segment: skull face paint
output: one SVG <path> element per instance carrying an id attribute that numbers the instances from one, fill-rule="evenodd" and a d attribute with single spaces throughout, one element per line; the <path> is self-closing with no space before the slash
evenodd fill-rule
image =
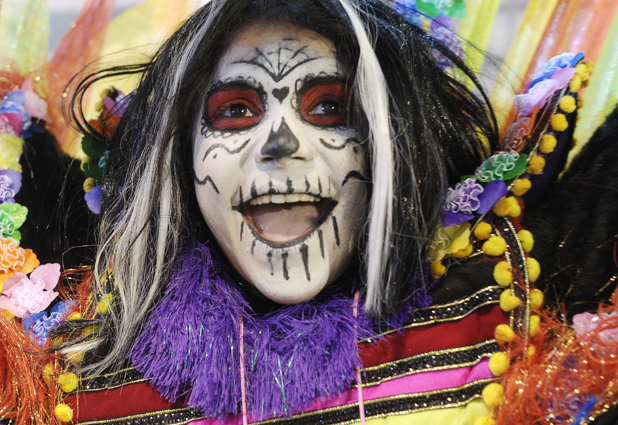
<path id="1" fill-rule="evenodd" d="M 217 66 L 205 103 L 193 150 L 196 195 L 202 213 L 213 235 L 236 270 L 266 297 L 277 302 L 289 304 L 309 300 L 344 272 L 356 251 L 358 237 L 364 220 L 368 194 L 365 151 L 356 128 L 350 126 L 347 116 L 350 102 L 346 85 L 346 71 L 337 60 L 333 44 L 316 33 L 289 25 L 259 23 L 247 27 L 235 36 Z"/>

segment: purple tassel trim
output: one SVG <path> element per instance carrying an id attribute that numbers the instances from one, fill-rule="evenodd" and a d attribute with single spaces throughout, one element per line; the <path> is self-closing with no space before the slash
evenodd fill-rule
<path id="1" fill-rule="evenodd" d="M 239 353 L 239 316 L 243 316 L 247 402 L 254 419 L 289 416 L 307 407 L 318 398 L 333 396 L 350 387 L 355 379 L 355 367 L 361 365 L 356 338 L 372 336 L 372 323 L 361 311 L 357 319 L 353 314 L 353 294 L 342 294 L 328 289 L 310 301 L 285 307 L 261 317 L 254 316 L 239 287 L 219 270 L 206 245 L 198 244 L 180 256 L 178 266 L 162 299 L 152 314 L 130 355 L 133 364 L 166 399 L 173 401 L 189 393 L 188 405 L 202 409 L 206 416 L 221 418 L 239 413 L 241 399 Z"/>

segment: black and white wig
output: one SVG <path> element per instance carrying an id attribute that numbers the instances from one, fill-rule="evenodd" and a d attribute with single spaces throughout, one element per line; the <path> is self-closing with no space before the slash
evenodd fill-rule
<path id="1" fill-rule="evenodd" d="M 368 140 L 372 187 L 364 231 L 359 248 L 367 311 L 377 317 L 396 312 L 402 300 L 414 290 L 409 283 L 426 261 L 427 248 L 440 218 L 446 188 L 464 174 L 471 173 L 497 141 L 495 119 L 473 74 L 456 54 L 415 25 L 411 24 L 381 0 L 213 0 L 194 14 L 165 43 L 150 62 L 139 66 L 111 68 L 82 80 L 75 102 L 76 110 L 84 91 L 96 80 L 114 75 L 141 73 L 141 81 L 113 139 L 109 144 L 110 155 L 104 188 L 99 247 L 94 268 L 94 297 L 113 292 L 115 302 L 91 340 L 74 341 L 63 349 L 67 354 L 91 351 L 82 364 L 82 372 L 92 374 L 121 365 L 149 315 L 165 289 L 179 252 L 188 239 L 198 237 L 195 230 L 206 227 L 195 200 L 192 164 L 192 143 L 212 72 L 230 40 L 240 28 L 254 21 L 285 22 L 314 31 L 335 43 L 338 58 L 352 68 L 352 86 L 357 105 L 356 118 Z M 434 54 L 437 50 L 452 63 L 454 72 L 446 73 L 437 63 Z M 113 278 L 105 278 L 111 267 Z"/>

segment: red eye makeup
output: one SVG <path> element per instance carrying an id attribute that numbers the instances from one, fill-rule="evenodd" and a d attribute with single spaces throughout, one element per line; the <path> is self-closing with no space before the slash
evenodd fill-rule
<path id="1" fill-rule="evenodd" d="M 302 117 L 311 124 L 327 126 L 336 126 L 345 124 L 347 119 L 348 106 L 349 98 L 347 89 L 344 84 L 336 82 L 326 82 L 310 88 L 304 95 L 301 101 L 300 110 Z"/>
<path id="2" fill-rule="evenodd" d="M 211 126 L 216 130 L 233 130 L 246 128 L 258 123 L 261 119 L 264 113 L 264 109 L 259 95 L 254 89 L 242 89 L 231 87 L 227 87 L 213 93 L 208 99 L 206 103 L 206 110 Z"/>

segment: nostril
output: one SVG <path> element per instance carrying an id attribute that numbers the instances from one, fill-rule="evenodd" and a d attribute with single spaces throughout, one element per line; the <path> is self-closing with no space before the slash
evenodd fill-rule
<path id="1" fill-rule="evenodd" d="M 259 162 L 263 164 L 265 164 L 270 163 L 274 161 L 274 158 L 270 157 L 261 157 L 260 159 L 259 157 Z"/>

